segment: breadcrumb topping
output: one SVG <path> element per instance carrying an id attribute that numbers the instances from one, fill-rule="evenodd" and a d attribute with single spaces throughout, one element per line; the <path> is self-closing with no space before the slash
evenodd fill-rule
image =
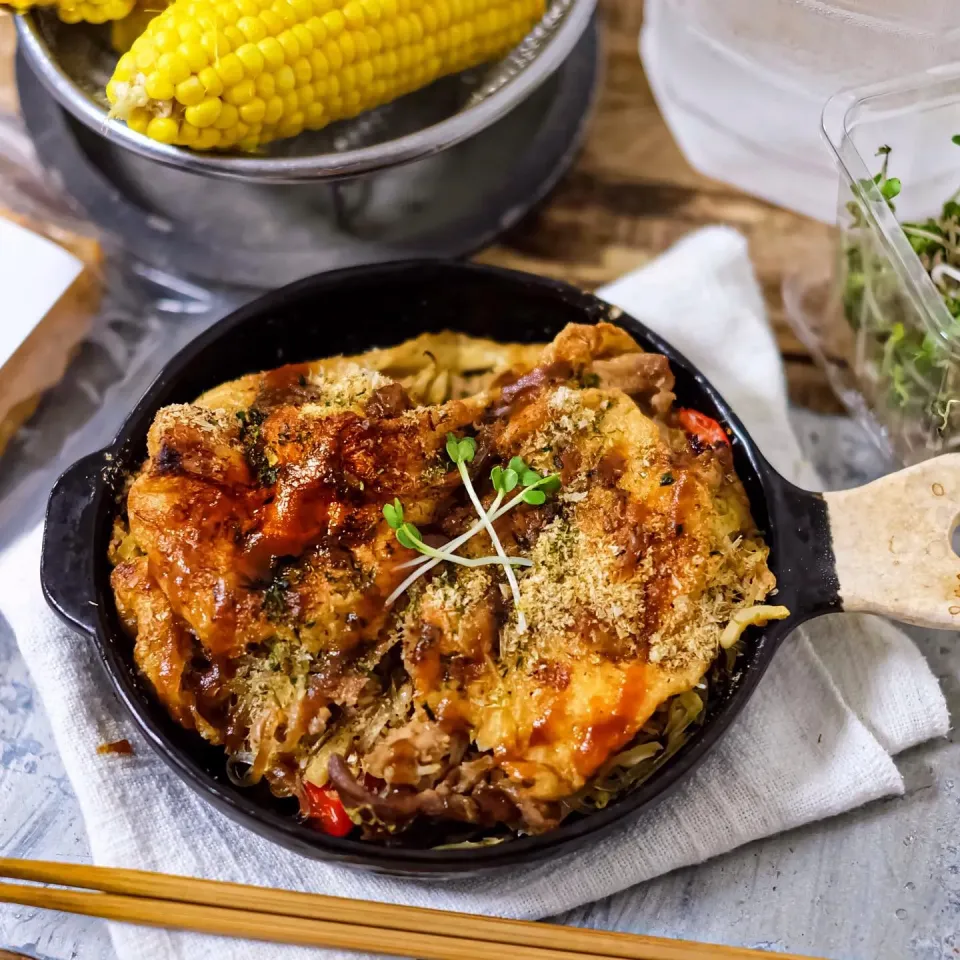
<path id="1" fill-rule="evenodd" d="M 318 392 L 318 396 L 310 403 L 303 406 L 304 413 L 323 414 L 332 409 L 348 409 L 361 407 L 370 397 L 374 391 L 389 384 L 394 381 L 377 371 L 354 364 L 349 364 L 333 373 L 318 371 L 310 374 L 307 379 L 308 384 Z"/>

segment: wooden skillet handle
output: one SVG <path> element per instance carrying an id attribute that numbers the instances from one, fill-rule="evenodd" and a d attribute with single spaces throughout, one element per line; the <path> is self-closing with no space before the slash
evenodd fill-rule
<path id="1" fill-rule="evenodd" d="M 856 489 L 824 494 L 830 523 L 841 600 L 844 610 L 880 613 L 904 622 L 932 628 L 960 630 L 960 560 L 950 542 L 960 514 L 960 454 L 948 454 L 903 470 Z"/>

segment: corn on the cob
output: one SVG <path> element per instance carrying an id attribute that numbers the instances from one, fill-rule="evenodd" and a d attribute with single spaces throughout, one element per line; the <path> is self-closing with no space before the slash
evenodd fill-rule
<path id="1" fill-rule="evenodd" d="M 254 149 L 273 140 L 321 128 L 334 121 L 350 117 L 426 85 L 440 77 L 480 64 L 515 45 L 544 14 L 546 0 L 175 0 L 120 59 L 106 90 L 114 116 L 125 120 L 131 128 L 161 142 L 203 150 L 229 148 Z"/>
<path id="2" fill-rule="evenodd" d="M 59 18 L 66 23 L 88 22 L 97 24 L 126 17 L 134 5 L 134 0 L 0 0 L 0 9 L 8 7 L 18 14 L 35 7 L 54 7 Z"/>

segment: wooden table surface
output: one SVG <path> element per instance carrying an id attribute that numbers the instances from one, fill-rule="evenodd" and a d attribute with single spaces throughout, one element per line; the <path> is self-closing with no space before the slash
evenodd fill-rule
<path id="1" fill-rule="evenodd" d="M 779 288 L 786 273 L 827 263 L 833 251 L 832 228 L 755 199 L 695 172 L 682 157 L 657 108 L 639 60 L 637 41 L 643 18 L 642 0 L 599 0 L 605 28 L 606 72 L 604 86 L 584 153 L 541 210 L 528 217 L 496 246 L 480 256 L 483 261 L 561 278 L 592 289 L 636 268 L 692 230 L 708 224 L 724 223 L 741 230 L 748 238 L 755 267 L 786 364 L 792 400 L 801 406 L 829 413 L 839 408 L 825 380 L 785 321 Z"/>
<path id="2" fill-rule="evenodd" d="M 479 258 L 483 261 L 558 277 L 592 289 L 638 267 L 692 229 L 719 222 L 736 227 L 748 237 L 754 263 L 786 365 L 792 400 L 801 406 L 825 412 L 839 409 L 825 380 L 785 321 L 779 292 L 784 273 L 828 259 L 832 251 L 831 228 L 757 200 L 697 173 L 685 162 L 656 107 L 639 59 L 637 45 L 643 9 L 641 0 L 599 0 L 604 22 L 606 60 L 604 85 L 585 148 L 577 163 L 544 205 Z M 11 104 L 12 58 L 12 22 L 0 13 L 0 112 Z"/>

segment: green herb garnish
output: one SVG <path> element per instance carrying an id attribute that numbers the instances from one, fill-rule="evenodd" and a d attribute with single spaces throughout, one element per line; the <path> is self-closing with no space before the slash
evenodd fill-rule
<path id="1" fill-rule="evenodd" d="M 944 438 L 960 429 L 960 367 L 948 344 L 960 340 L 960 190 L 944 203 L 938 215 L 923 222 L 903 221 L 899 225 L 941 297 L 952 322 L 942 338 L 926 328 L 921 305 L 915 303 L 902 288 L 887 252 L 871 238 L 868 200 L 875 188 L 892 212 L 903 187 L 899 178 L 889 176 L 890 146 L 883 146 L 876 152 L 883 160 L 878 174 L 855 185 L 854 198 L 846 206 L 851 218 L 846 229 L 844 256 L 843 310 L 857 337 L 855 364 L 861 388 L 873 405 L 890 408 L 896 420 L 894 435 L 901 435 L 910 448 L 919 440 L 938 449 Z M 951 139 L 960 146 L 960 134 Z"/>
<path id="2" fill-rule="evenodd" d="M 490 475 L 496 496 L 489 509 L 485 511 L 477 495 L 466 465 L 475 458 L 476 442 L 471 438 L 457 438 L 452 433 L 447 436 L 446 451 L 451 460 L 458 468 L 466 490 L 480 518 L 467 532 L 451 540 L 438 551 L 424 544 L 417 528 L 405 520 L 401 502 L 397 499 L 383 508 L 384 517 L 403 545 L 416 550 L 424 556 L 400 565 L 399 569 L 414 567 L 418 568 L 386 599 L 388 607 L 421 576 L 444 560 L 468 566 L 478 566 L 494 563 L 502 566 L 510 586 L 518 616 L 518 629 L 522 634 L 526 629 L 526 621 L 520 606 L 519 588 L 512 567 L 517 566 L 531 566 L 531 560 L 507 556 L 492 524 L 497 519 L 521 503 L 537 506 L 546 502 L 547 497 L 560 489 L 561 481 L 557 475 L 542 475 L 528 467 L 521 457 L 513 457 L 506 467 L 494 466 Z M 488 532 L 498 556 L 469 560 L 458 556 L 453 552 L 482 530 Z M 519 487 L 520 491 L 504 505 L 504 497 Z"/>
<path id="3" fill-rule="evenodd" d="M 403 507 L 398 498 L 391 504 L 386 504 L 383 508 L 383 514 L 389 526 L 395 530 L 397 539 L 404 547 L 418 551 L 426 557 L 438 560 L 447 560 L 463 566 L 473 567 L 502 562 L 499 557 L 465 558 L 430 547 L 423 540 L 419 530 L 414 524 L 404 520 Z M 508 558 L 509 564 L 522 566 L 529 565 L 530 561 L 520 558 Z"/>

